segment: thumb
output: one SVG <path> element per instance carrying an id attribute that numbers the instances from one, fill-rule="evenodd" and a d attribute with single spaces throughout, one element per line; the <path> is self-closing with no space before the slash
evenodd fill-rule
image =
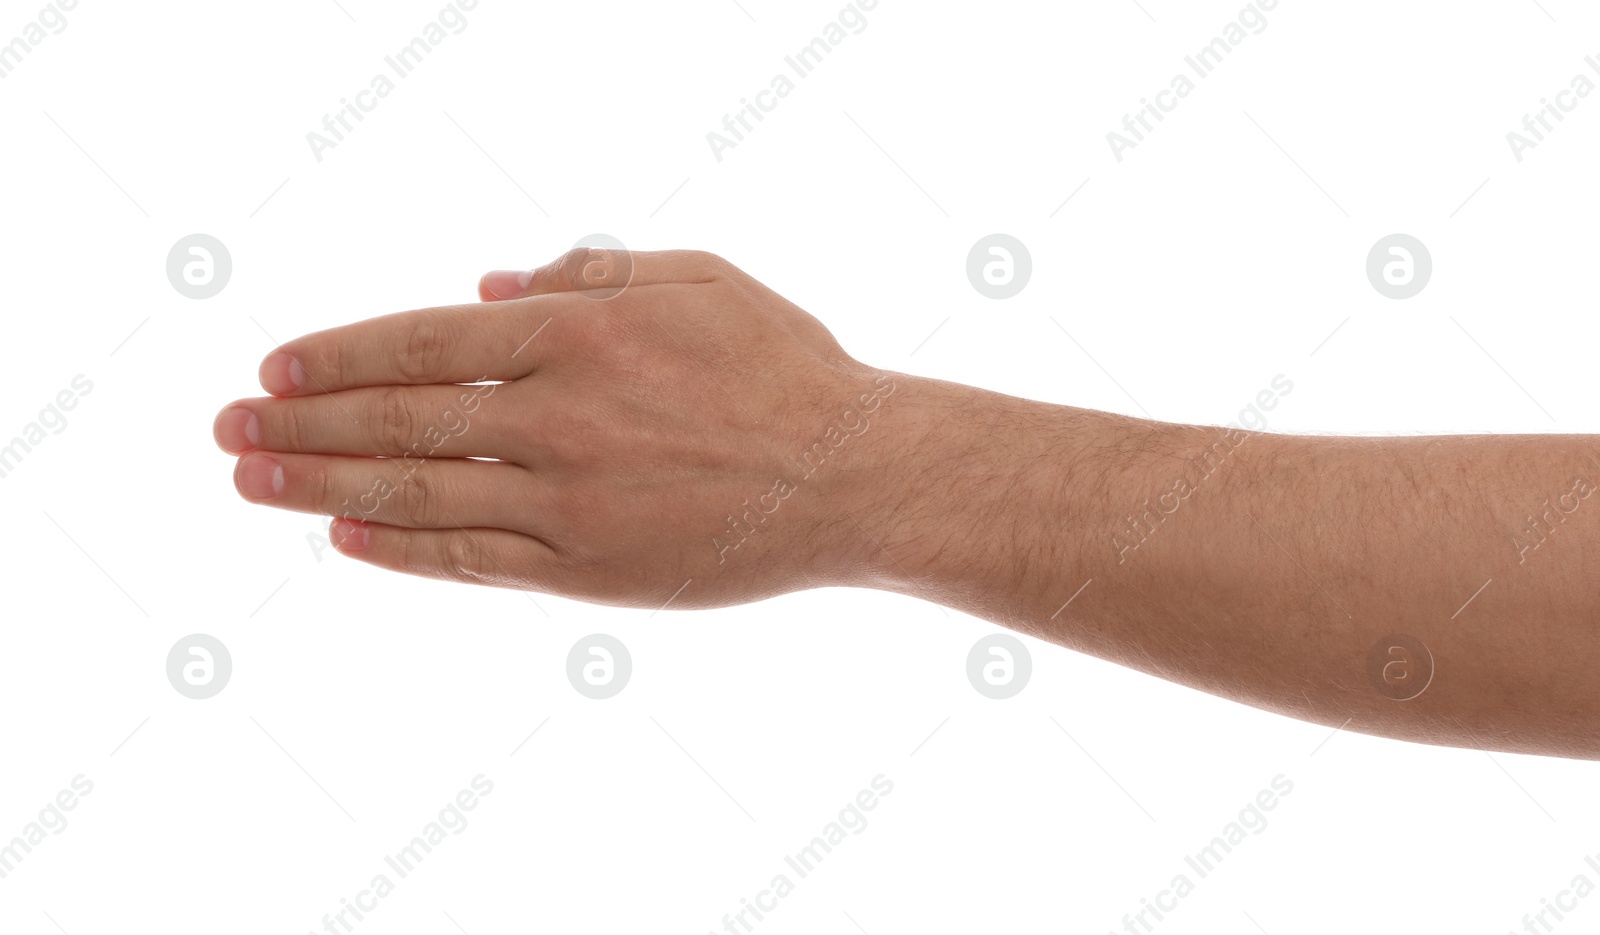
<path id="1" fill-rule="evenodd" d="M 615 295 L 627 287 L 673 282 L 701 283 L 733 275 L 735 271 L 731 264 L 717 256 L 699 251 L 675 250 L 651 252 L 637 252 L 596 247 L 572 249 L 548 264 L 529 270 L 497 270 L 484 274 L 479 283 L 480 299 L 485 302 L 503 301 L 553 293 L 598 290 L 603 294 Z"/>
<path id="2" fill-rule="evenodd" d="M 496 270 L 486 273 L 481 278 L 477 288 L 482 302 L 504 301 L 523 297 L 528 294 L 535 271 Z"/>
<path id="3" fill-rule="evenodd" d="M 484 302 L 511 300 L 537 295 L 598 289 L 618 289 L 626 287 L 633 279 L 635 254 L 627 251 L 595 247 L 580 247 L 569 251 L 549 263 L 531 270 L 496 270 L 483 275 L 479 285 L 480 296 Z"/>

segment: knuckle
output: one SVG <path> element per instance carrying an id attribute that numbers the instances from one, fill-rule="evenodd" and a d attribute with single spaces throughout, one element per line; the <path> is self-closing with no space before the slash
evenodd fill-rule
<path id="1" fill-rule="evenodd" d="M 715 275 L 726 275 L 734 270 L 734 265 L 718 254 L 705 251 L 692 251 L 694 264 L 703 271 Z"/>
<path id="2" fill-rule="evenodd" d="M 284 405 L 280 405 L 267 407 L 269 411 L 261 414 L 263 429 L 272 424 L 276 424 L 278 434 L 282 437 L 287 450 L 294 452 L 306 452 L 306 439 L 305 420 L 307 416 L 306 407 L 292 403 Z M 263 437 L 267 437 L 267 432 L 263 431 Z"/>
<path id="3" fill-rule="evenodd" d="M 572 290 L 615 289 L 626 287 L 632 279 L 635 257 L 631 251 L 602 246 L 589 246 L 575 249 L 564 257 L 565 278 Z"/>
<path id="4" fill-rule="evenodd" d="M 603 431 L 597 431 L 596 426 L 604 423 L 604 414 L 589 407 L 577 404 L 545 415 L 540 424 L 540 455 L 552 464 L 562 466 L 582 472 L 592 471 L 597 466 L 612 462 L 620 453 L 612 437 Z"/>
<path id="5" fill-rule="evenodd" d="M 359 386 L 360 366 L 359 359 L 346 348 L 340 341 L 325 342 L 326 346 L 316 346 L 308 350 L 302 362 L 308 375 L 314 376 L 319 372 L 331 375 L 336 388 Z"/>
<path id="6" fill-rule="evenodd" d="M 442 517 L 440 509 L 436 503 L 434 480 L 425 471 L 418 469 L 401 478 L 396 485 L 396 506 L 402 519 L 412 525 L 425 528 L 436 527 Z"/>
<path id="7" fill-rule="evenodd" d="M 436 383 L 443 375 L 448 348 L 452 339 L 451 329 L 443 317 L 433 314 L 419 315 L 405 338 L 396 362 L 397 372 L 410 383 Z"/>
<path id="8" fill-rule="evenodd" d="M 416 420 L 409 404 L 404 387 L 388 387 L 381 391 L 377 402 L 375 418 L 370 420 L 373 439 L 380 452 L 392 454 L 403 452 L 413 443 Z"/>
<path id="9" fill-rule="evenodd" d="M 490 580 L 490 557 L 480 541 L 463 531 L 459 530 L 448 535 L 445 541 L 445 571 L 455 580 L 469 582 L 482 582 Z"/>
<path id="10" fill-rule="evenodd" d="M 589 249 L 585 247 L 575 247 L 565 252 L 545 268 L 546 276 L 554 287 L 561 291 L 568 291 L 582 288 L 582 274 L 589 255 Z"/>
<path id="11" fill-rule="evenodd" d="M 310 503 L 321 512 L 331 516 L 341 516 L 348 512 L 347 502 L 334 487 L 330 472 L 326 467 L 312 467 L 303 476 L 302 481 L 306 495 Z"/>
<path id="12" fill-rule="evenodd" d="M 660 333 L 651 334 L 648 329 L 654 328 L 645 317 L 635 314 L 624 295 L 574 322 L 569 336 L 570 344 L 566 350 L 590 364 L 606 371 L 629 370 L 635 366 L 640 356 L 640 345 L 647 343 L 641 339 L 641 333 L 652 340 L 660 338 Z"/>
<path id="13" fill-rule="evenodd" d="M 563 253 L 558 259 L 556 265 L 563 270 L 570 271 L 581 268 L 584 262 L 589 258 L 592 248 L 585 246 L 576 246 Z"/>

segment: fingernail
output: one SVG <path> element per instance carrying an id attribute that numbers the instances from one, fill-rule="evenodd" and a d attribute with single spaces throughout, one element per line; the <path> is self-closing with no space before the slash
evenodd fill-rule
<path id="1" fill-rule="evenodd" d="M 533 276 L 533 271 L 529 270 L 522 271 L 496 270 L 485 274 L 482 281 L 485 290 L 498 299 L 512 299 L 520 297 L 527 288 Z"/>
<path id="2" fill-rule="evenodd" d="M 355 552 L 365 550 L 370 543 L 370 529 L 366 523 L 340 518 L 334 521 L 330 530 L 330 539 L 337 549 L 347 552 Z"/>
<path id="3" fill-rule="evenodd" d="M 215 438 L 220 447 L 229 452 L 238 453 L 255 448 L 260 442 L 260 424 L 256 415 L 250 410 L 240 405 L 224 410 L 219 416 L 214 427 Z"/>
<path id="4" fill-rule="evenodd" d="M 300 389 L 305 381 L 305 371 L 299 360 L 294 356 L 286 352 L 279 352 L 269 356 L 262 364 L 260 370 L 260 380 L 263 388 L 274 395 L 289 395 Z"/>
<path id="5" fill-rule="evenodd" d="M 285 480 L 283 468 L 275 459 L 262 455 L 253 455 L 243 459 L 238 467 L 237 482 L 240 492 L 249 499 L 267 499 L 281 494 L 284 490 Z"/>

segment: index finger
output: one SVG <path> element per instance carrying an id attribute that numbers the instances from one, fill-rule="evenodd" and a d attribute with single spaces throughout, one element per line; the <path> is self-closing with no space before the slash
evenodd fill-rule
<path id="1" fill-rule="evenodd" d="M 535 354 L 530 352 L 535 334 L 556 315 L 556 297 L 534 301 L 439 307 L 392 314 L 309 334 L 286 343 L 264 359 L 258 372 L 263 389 L 276 396 L 297 396 L 369 386 L 505 381 L 525 377 L 535 369 Z"/>

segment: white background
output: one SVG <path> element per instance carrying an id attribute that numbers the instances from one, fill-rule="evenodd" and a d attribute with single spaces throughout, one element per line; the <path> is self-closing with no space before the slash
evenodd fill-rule
<path id="1" fill-rule="evenodd" d="M 1007 702 L 984 699 L 965 680 L 966 651 L 994 626 L 916 600 L 864 591 L 818 591 L 717 612 L 640 612 L 399 577 L 312 547 L 323 521 L 243 503 L 209 429 L 222 404 L 256 393 L 256 365 L 277 339 L 400 309 L 473 300 L 481 271 L 542 263 L 594 231 L 641 249 L 689 247 L 718 251 L 825 321 L 860 360 L 1041 399 L 1178 421 L 1226 423 L 1278 373 L 1295 384 L 1271 418 L 1272 430 L 1330 432 L 1593 432 L 1596 96 L 1518 163 L 1504 137 L 1600 53 L 1600 14 L 1573 0 L 1454 5 L 1286 0 L 1140 145 L 1117 162 L 1104 137 L 1239 13 L 1237 0 L 955 4 L 886 0 L 745 141 L 716 160 L 705 137 L 838 14 L 839 0 L 538 4 L 488 0 L 320 163 L 305 138 L 439 13 L 439 0 L 139 4 L 86 0 L 0 84 L 0 246 L 5 334 L 0 440 L 10 439 L 80 373 L 94 389 L 1 483 L 6 608 L 0 628 L 0 842 L 18 833 L 78 773 L 95 789 L 0 885 L 0 932 L 313 932 L 480 772 L 495 790 L 355 931 L 366 933 L 715 931 L 879 773 L 895 785 L 854 835 L 756 927 L 761 934 L 1116 930 L 1279 773 L 1294 792 L 1156 928 L 1159 932 L 1509 931 L 1566 887 L 1600 848 L 1591 764 L 1408 745 L 1281 719 L 1031 640 L 1033 682 Z M 1393 231 L 1417 235 L 1432 250 L 1433 281 L 1406 302 L 1380 297 L 1363 272 L 1368 248 Z M 1035 276 L 1016 299 L 990 301 L 967 284 L 966 251 L 997 230 L 1029 245 Z M 580 697 L 563 673 L 569 647 L 599 631 L 631 648 L 633 682 L 607 702 Z M 164 675 L 168 648 L 199 631 L 232 650 L 232 683 L 206 702 L 180 697 Z M 198 231 L 228 244 L 234 277 L 215 299 L 182 298 L 164 273 L 169 247 Z M 21 34 L 39 0 L 3 0 L 0 43 Z M 1556 928 L 1594 930 L 1600 905 L 1592 896 Z"/>

